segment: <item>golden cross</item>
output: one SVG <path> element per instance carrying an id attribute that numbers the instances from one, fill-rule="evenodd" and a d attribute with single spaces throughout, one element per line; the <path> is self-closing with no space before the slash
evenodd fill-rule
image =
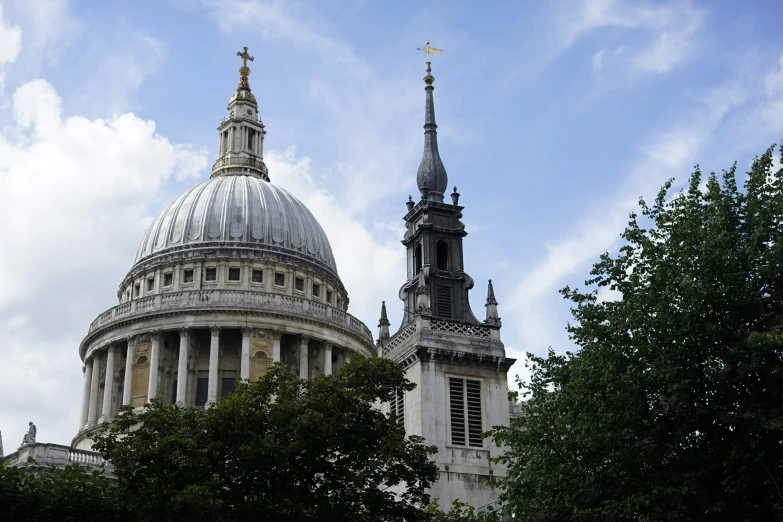
<path id="1" fill-rule="evenodd" d="M 429 46 L 429 41 L 427 41 L 424 48 L 417 48 L 418 51 L 422 51 L 426 53 L 427 55 L 427 61 L 429 64 L 430 60 L 429 55 L 432 54 L 443 54 L 443 50 L 432 47 Z"/>
<path id="2" fill-rule="evenodd" d="M 243 52 L 237 51 L 237 56 L 241 57 L 243 60 L 243 67 L 247 67 L 247 60 L 254 61 L 254 57 L 250 56 L 247 51 L 248 51 L 248 47 L 246 46 L 242 48 L 245 50 Z"/>

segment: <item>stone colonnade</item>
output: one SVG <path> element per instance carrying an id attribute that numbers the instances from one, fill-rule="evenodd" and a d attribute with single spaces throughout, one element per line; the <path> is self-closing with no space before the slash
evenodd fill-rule
<path id="1" fill-rule="evenodd" d="M 161 361 L 161 342 L 164 331 L 152 331 L 145 334 L 137 334 L 110 343 L 93 351 L 85 360 L 83 368 L 84 377 L 79 432 L 90 429 L 100 423 L 111 419 L 120 405 L 130 405 L 141 406 L 152 398 L 164 395 L 160 387 Z M 193 329 L 180 327 L 177 354 L 177 376 L 174 402 L 180 406 L 187 406 L 194 370 L 190 339 Z M 254 332 L 263 332 L 262 336 L 270 341 L 271 363 L 283 361 L 281 346 L 282 331 L 276 330 L 260 330 L 243 326 L 241 330 L 241 344 L 239 377 L 244 380 L 251 379 L 251 348 Z M 221 348 L 220 339 L 221 326 L 212 326 L 210 332 L 207 396 L 205 407 L 218 403 L 218 385 Z M 306 335 L 285 333 L 298 338 L 298 361 L 300 378 L 311 377 L 309 362 L 311 358 L 310 341 L 314 339 Z M 332 374 L 333 362 L 333 343 L 327 340 L 319 340 L 324 350 L 322 373 Z M 350 351 L 345 349 L 345 363 L 350 359 Z M 124 354 L 124 370 L 118 363 Z M 149 373 L 133 373 L 140 367 Z M 144 386 L 143 380 L 147 380 L 146 389 L 140 390 L 139 385 Z M 261 376 L 257 371 L 254 380 Z"/>

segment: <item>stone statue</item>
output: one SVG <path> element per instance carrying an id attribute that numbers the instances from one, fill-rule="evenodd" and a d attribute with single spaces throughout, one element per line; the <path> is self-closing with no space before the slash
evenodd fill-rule
<path id="1" fill-rule="evenodd" d="M 26 445 L 35 444 L 36 440 L 37 428 L 31 420 L 29 423 L 29 428 L 23 438 L 23 441 L 20 447 Z"/>

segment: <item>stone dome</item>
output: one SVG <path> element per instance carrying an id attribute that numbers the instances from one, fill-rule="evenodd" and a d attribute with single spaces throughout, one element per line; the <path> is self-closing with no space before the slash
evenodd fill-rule
<path id="1" fill-rule="evenodd" d="M 321 226 L 304 204 L 285 190 L 253 175 L 225 175 L 214 177 L 183 192 L 162 210 L 151 223 L 143 237 L 134 260 L 134 265 L 165 253 L 183 250 L 214 249 L 218 247 L 235 247 L 269 251 L 283 254 L 309 262 L 337 276 L 337 268 L 329 242 Z"/>

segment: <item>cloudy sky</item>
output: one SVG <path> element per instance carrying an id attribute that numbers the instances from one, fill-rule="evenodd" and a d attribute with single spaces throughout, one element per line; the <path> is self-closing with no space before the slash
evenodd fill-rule
<path id="1" fill-rule="evenodd" d="M 511 356 L 572 348 L 565 331 L 569 308 L 556 291 L 565 285 L 582 286 L 592 262 L 605 250 L 614 251 L 627 216 L 642 194 L 651 198 L 668 177 L 683 181 L 697 162 L 707 171 L 748 165 L 752 157 L 783 137 L 783 34 L 778 26 L 783 10 L 779 2 L 583 0 L 540 2 L 381 1 L 145 0 L 106 2 L 82 0 L 0 0 L 0 422 L 6 454 L 17 447 L 29 420 L 37 422 L 40 441 L 68 444 L 76 431 L 82 379 L 78 345 L 93 318 L 116 303 L 116 291 L 148 222 L 173 196 L 208 176 L 218 145 L 216 130 L 237 81 L 237 49 L 246 45 L 254 57 L 250 82 L 268 131 L 265 143 L 270 176 L 306 203 L 327 231 L 351 302 L 350 311 L 375 330 L 381 300 L 387 300 L 393 325 L 399 324 L 401 303 L 395 296 L 405 277 L 402 219 L 422 152 L 424 56 L 414 50 L 428 40 L 446 53 L 432 59 L 441 156 L 464 205 L 466 271 L 478 282 L 471 301 L 477 316 L 483 317 L 486 280 L 493 278 L 503 320 L 502 337 Z M 519 362 L 511 373 L 525 373 Z"/>

